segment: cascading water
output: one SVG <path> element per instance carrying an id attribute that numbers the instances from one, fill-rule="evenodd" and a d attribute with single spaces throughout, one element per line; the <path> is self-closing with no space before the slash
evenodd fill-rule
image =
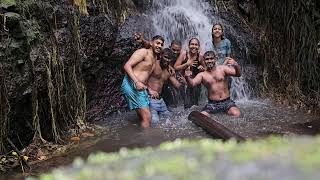
<path id="1" fill-rule="evenodd" d="M 152 17 L 153 23 L 156 30 L 156 33 L 164 36 L 168 45 L 172 40 L 180 40 L 185 44 L 192 37 L 198 37 L 201 42 L 206 42 L 207 45 L 211 40 L 211 35 L 210 30 L 212 26 L 209 19 L 206 15 L 207 8 L 210 7 L 208 3 L 189 0 L 160 0 L 156 1 L 153 1 L 153 6 L 155 10 Z"/>
<path id="2" fill-rule="evenodd" d="M 214 22 L 218 22 L 224 26 L 224 29 L 228 29 L 231 34 L 236 37 L 237 41 L 243 41 L 237 44 L 243 45 L 247 44 L 237 36 L 237 32 L 233 29 L 231 25 L 226 22 L 218 17 L 212 15 L 212 10 L 210 10 L 211 7 L 209 3 L 202 0 L 201 1 L 187 0 L 157 0 L 153 2 L 153 12 L 152 16 L 153 24 L 155 28 L 156 32 L 154 33 L 164 36 L 167 45 L 169 45 L 172 40 L 180 40 L 186 48 L 188 40 L 192 37 L 196 37 L 200 39 L 201 45 L 201 49 L 204 51 L 213 49 L 212 43 L 211 32 L 212 25 Z M 233 78 L 231 90 L 231 95 L 233 99 L 240 100 L 248 100 L 250 93 L 248 86 L 243 77 L 239 78 Z"/>

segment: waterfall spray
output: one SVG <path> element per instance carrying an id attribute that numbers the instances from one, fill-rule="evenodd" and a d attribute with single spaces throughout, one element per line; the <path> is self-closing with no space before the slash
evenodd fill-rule
<path id="1" fill-rule="evenodd" d="M 224 20 L 216 16 L 214 16 L 209 12 L 212 12 L 211 7 L 209 3 L 202 0 L 198 1 L 190 0 L 158 0 L 153 2 L 153 13 L 152 15 L 153 25 L 156 31 L 155 33 L 164 36 L 167 44 L 169 44 L 173 40 L 178 40 L 182 42 L 184 47 L 186 47 L 187 43 L 190 38 L 195 37 L 199 38 L 201 45 L 200 49 L 204 52 L 204 51 L 213 49 L 211 33 L 212 24 L 218 22 L 224 26 L 224 28 L 229 30 L 239 41 L 244 41 L 238 37 L 237 33 L 230 24 Z M 250 97 L 250 92 L 248 86 L 243 77 L 238 78 L 233 78 L 231 90 L 231 95 L 233 99 L 240 100 L 246 100 Z M 245 44 L 245 42 L 241 42 L 240 44 Z"/>

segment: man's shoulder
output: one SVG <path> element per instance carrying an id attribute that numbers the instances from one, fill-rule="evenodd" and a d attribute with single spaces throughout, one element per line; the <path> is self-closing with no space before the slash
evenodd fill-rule
<path id="1" fill-rule="evenodd" d="M 144 48 L 139 48 L 141 49 L 137 49 L 135 52 L 143 53 L 147 53 L 148 51 L 148 49 Z"/>
<path id="2" fill-rule="evenodd" d="M 144 48 L 142 48 L 137 50 L 133 53 L 143 56 L 146 56 L 148 53 L 148 49 Z"/>

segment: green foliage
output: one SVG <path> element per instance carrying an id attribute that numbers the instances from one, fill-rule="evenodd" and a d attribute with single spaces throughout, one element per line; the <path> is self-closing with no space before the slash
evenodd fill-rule
<path id="1" fill-rule="evenodd" d="M 78 7 L 80 12 L 85 15 L 88 15 L 87 8 L 86 0 L 74 0 L 74 2 L 73 0 L 74 4 Z"/>
<path id="2" fill-rule="evenodd" d="M 1 4 L 2 3 L 8 6 L 16 5 L 16 0 L 1 0 Z"/>
<path id="3" fill-rule="evenodd" d="M 265 92 L 277 95 L 280 100 L 287 99 L 292 103 L 297 104 L 302 106 L 306 105 L 310 107 L 320 107 L 320 77 L 319 72 L 320 68 L 319 61 L 319 56 L 317 53 L 317 44 L 320 40 L 320 26 L 319 11 L 320 5 L 317 0 L 304 0 L 282 1 L 272 0 L 270 1 L 262 0 L 257 1 L 259 6 L 257 11 L 254 15 L 256 24 L 262 27 L 260 37 L 264 53 L 263 81 L 263 85 Z"/>
<path id="4" fill-rule="evenodd" d="M 99 179 L 142 179 L 146 178 L 179 179 L 215 179 L 217 173 L 214 168 L 220 166 L 221 160 L 225 163 L 237 164 L 240 166 L 244 166 L 249 163 L 263 161 L 272 161 L 278 164 L 286 164 L 299 170 L 310 172 L 316 172 L 320 165 L 320 137 L 311 138 L 309 137 L 296 137 L 286 138 L 273 136 L 265 139 L 255 141 L 249 140 L 242 143 L 238 143 L 233 140 L 223 142 L 219 140 L 205 139 L 195 141 L 185 140 L 178 140 L 161 144 L 158 148 L 154 149 L 149 148 L 128 150 L 124 148 L 117 153 L 98 153 L 90 155 L 87 162 L 80 159 L 76 159 L 72 167 L 58 169 L 49 174 L 41 175 L 39 179 L 92 179 L 93 177 Z"/>

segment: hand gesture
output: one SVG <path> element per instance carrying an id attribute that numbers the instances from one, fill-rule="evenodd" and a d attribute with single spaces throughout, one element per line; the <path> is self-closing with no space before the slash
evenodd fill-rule
<path id="1" fill-rule="evenodd" d="M 198 61 L 194 60 L 196 61 L 194 61 L 190 59 L 189 58 L 187 62 L 186 62 L 188 66 L 190 66 L 197 67 L 198 63 Z"/>
<path id="2" fill-rule="evenodd" d="M 137 81 L 136 83 L 135 81 L 135 86 L 138 91 L 147 89 L 147 86 L 143 83 L 139 81 Z"/>
<path id="3" fill-rule="evenodd" d="M 192 76 L 192 72 L 190 67 L 186 69 L 185 72 L 185 76 L 188 77 Z"/>
<path id="4" fill-rule="evenodd" d="M 148 87 L 149 96 L 150 94 L 151 98 L 157 98 L 158 100 L 159 96 L 159 93 L 158 92 L 153 90 L 149 88 Z"/>
<path id="5" fill-rule="evenodd" d="M 201 72 L 205 71 L 205 68 L 201 65 L 199 65 L 198 68 L 198 70 L 203 71 Z"/>
<path id="6" fill-rule="evenodd" d="M 140 33 L 136 32 L 135 34 L 134 32 L 134 38 L 136 42 L 141 43 L 145 40 L 144 39 L 142 33 Z"/>
<path id="7" fill-rule="evenodd" d="M 226 57 L 225 60 L 224 64 L 227 65 L 233 66 L 237 66 L 238 64 L 234 59 L 230 57 Z"/>

